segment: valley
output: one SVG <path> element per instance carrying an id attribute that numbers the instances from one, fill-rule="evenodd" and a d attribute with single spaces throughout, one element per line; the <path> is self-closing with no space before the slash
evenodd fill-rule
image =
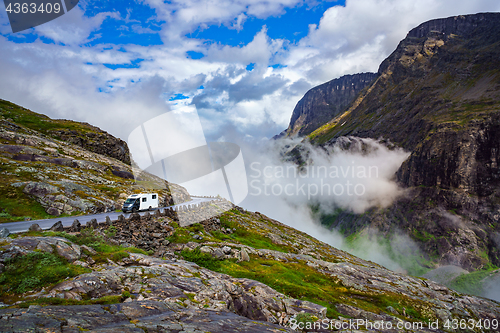
<path id="1" fill-rule="evenodd" d="M 355 176 L 364 158 L 371 157 L 383 168 L 371 169 L 369 159 L 364 170 L 384 173 L 382 181 L 374 183 L 371 197 L 361 205 L 333 200 L 333 195 L 292 202 L 315 219 L 323 233 L 340 234 L 347 245 L 344 251 L 263 213 L 250 211 L 219 197 L 200 200 L 185 188 L 138 169 L 125 142 L 90 124 L 66 120 L 57 120 L 0 99 L 0 330 L 4 332 L 291 332 L 299 330 L 306 332 L 497 332 L 500 315 L 500 268 L 500 175 L 497 162 L 500 157 L 500 13 L 482 13 L 427 21 L 411 30 L 375 73 L 361 73 L 336 78 L 308 91 L 295 107 L 288 128 L 274 138 L 283 145 L 280 169 L 270 169 L 271 178 L 289 170 L 284 163 L 293 163 L 291 178 L 309 179 L 325 170 L 341 179 Z M 139 213 L 123 214 L 119 211 L 129 194 L 152 192 L 158 193 L 160 209 Z M 373 255 L 383 248 L 400 269 L 393 270 L 364 256 Z M 321 166 L 337 155 L 361 158 L 338 165 Z M 50 218 L 51 229 L 41 228 L 36 222 Z M 21 227 L 11 234 L 1 227 L 15 224 Z M 272 206 L 272 199 L 257 197 Z"/>

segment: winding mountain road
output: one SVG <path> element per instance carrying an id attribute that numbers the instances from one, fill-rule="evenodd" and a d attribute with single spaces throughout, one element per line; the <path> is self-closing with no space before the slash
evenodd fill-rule
<path id="1" fill-rule="evenodd" d="M 92 219 L 96 219 L 98 223 L 100 222 L 104 222 L 107 216 L 109 216 L 111 220 L 116 220 L 119 215 L 124 215 L 127 219 L 130 213 L 116 212 L 107 212 L 105 213 L 79 216 L 57 217 L 48 219 L 24 221 L 3 223 L 0 224 L 0 228 L 7 228 L 10 233 L 16 233 L 28 231 L 29 227 L 36 222 L 42 229 L 48 229 L 53 226 L 53 224 L 60 220 L 64 226 L 71 226 L 74 220 L 78 219 L 81 224 L 84 225 Z M 197 197 L 191 196 L 192 200 L 190 201 L 170 206 L 157 208 L 158 209 L 182 207 L 186 207 L 189 205 L 197 204 L 214 200 L 214 198 Z M 140 215 L 143 215 L 147 212 L 139 212 Z"/>

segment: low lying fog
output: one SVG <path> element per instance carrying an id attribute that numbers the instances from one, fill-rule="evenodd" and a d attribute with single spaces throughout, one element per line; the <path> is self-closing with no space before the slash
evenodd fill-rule
<path id="1" fill-rule="evenodd" d="M 410 153 L 398 148 L 390 149 L 382 143 L 372 139 L 350 138 L 341 138 L 333 145 L 325 148 L 313 146 L 307 143 L 301 143 L 300 154 L 305 162 L 299 169 L 294 161 L 283 162 L 291 155 L 285 153 L 300 142 L 289 140 L 272 141 L 270 146 L 259 150 L 254 150 L 243 146 L 248 182 L 249 194 L 240 205 L 246 209 L 261 212 L 270 217 L 304 232 L 337 248 L 347 251 L 364 259 L 373 261 L 395 271 L 405 271 L 392 258 L 409 254 L 418 255 L 419 251 L 418 246 L 402 233 L 393 236 L 389 241 L 381 245 L 381 236 L 374 230 L 367 230 L 357 243 L 355 248 L 349 247 L 342 235 L 334 230 L 328 230 L 317 221 L 311 212 L 311 205 L 317 206 L 320 212 L 328 214 L 339 208 L 359 214 L 373 207 L 388 207 L 403 191 L 395 182 L 395 173 Z"/>

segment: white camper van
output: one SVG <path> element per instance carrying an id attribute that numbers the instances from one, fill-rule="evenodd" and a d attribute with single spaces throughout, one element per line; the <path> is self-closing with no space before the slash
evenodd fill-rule
<path id="1" fill-rule="evenodd" d="M 126 200 L 123 205 L 122 210 L 124 212 L 133 212 L 145 210 L 151 210 L 158 207 L 158 193 L 141 193 L 139 194 L 130 195 Z"/>

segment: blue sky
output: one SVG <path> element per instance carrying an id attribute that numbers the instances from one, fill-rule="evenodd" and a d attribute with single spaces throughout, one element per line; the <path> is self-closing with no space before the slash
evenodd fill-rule
<path id="1" fill-rule="evenodd" d="M 197 109 L 206 135 L 210 140 L 249 141 L 259 142 L 278 133 L 287 127 L 293 108 L 307 90 L 314 86 L 346 74 L 377 70 L 381 61 L 390 54 L 411 28 L 429 19 L 488 11 L 500 11 L 500 3 L 496 0 L 459 1 L 445 0 L 358 0 L 334 1 L 298 0 L 213 0 L 209 1 L 115 0 L 102 1 L 82 0 L 77 7 L 58 19 L 16 34 L 12 34 L 4 8 L 0 4 L 0 97 L 53 117 L 89 122 L 125 139 L 132 130 L 141 123 L 162 113 L 188 105 Z"/>

